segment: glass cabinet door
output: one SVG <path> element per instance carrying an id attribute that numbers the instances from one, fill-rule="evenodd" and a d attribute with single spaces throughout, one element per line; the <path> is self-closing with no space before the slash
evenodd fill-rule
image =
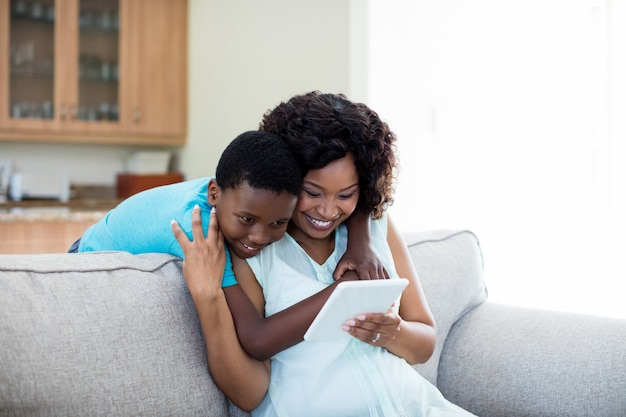
<path id="1" fill-rule="evenodd" d="M 9 57 L 9 117 L 13 119 L 52 119 L 54 115 L 54 106 L 55 76 L 54 72 L 55 50 L 55 0 L 37 0 L 33 1 L 19 0 L 10 0 Z"/>
<path id="2" fill-rule="evenodd" d="M 119 43 L 119 0 L 9 0 L 9 52 L 8 103 L 7 116 L 13 121 L 12 126 L 23 127 L 47 126 L 57 130 L 78 131 L 84 122 L 98 126 L 97 130 L 113 128 L 119 118 Z M 52 124 L 45 120 L 55 120 Z"/>
<path id="3" fill-rule="evenodd" d="M 126 143 L 159 145 L 164 144 L 185 144 L 187 104 L 187 0 L 0 0 L 0 142 L 14 140 L 89 143 Z"/>
<path id="4" fill-rule="evenodd" d="M 76 109 L 72 109 L 78 119 L 84 121 L 116 122 L 119 117 L 119 14 L 119 0 L 80 0 L 78 14 L 78 31 L 79 35 L 78 46 L 78 104 Z"/>

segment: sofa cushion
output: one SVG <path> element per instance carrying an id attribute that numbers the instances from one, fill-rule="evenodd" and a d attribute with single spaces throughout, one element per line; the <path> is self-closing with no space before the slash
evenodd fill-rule
<path id="1" fill-rule="evenodd" d="M 478 239 L 471 231 L 456 231 L 437 230 L 404 235 L 413 263 L 421 282 L 431 310 L 435 318 L 437 329 L 437 340 L 433 355 L 425 364 L 414 366 L 418 371 L 433 384 L 437 385 L 437 374 L 441 353 L 448 334 L 455 322 L 467 312 L 484 302 L 487 297 L 487 291 L 483 278 L 483 259 Z"/>
<path id="2" fill-rule="evenodd" d="M 482 417 L 499 416 L 515 417 L 538 416 L 583 416 L 606 417 L 626 416 L 626 320 L 621 319 L 538 309 L 486 302 L 463 317 L 451 330 L 441 358 L 438 381 L 440 390 L 448 399 Z"/>
<path id="3" fill-rule="evenodd" d="M 0 255 L 0 415 L 23 416 L 40 415 L 89 416 L 122 415 L 228 415 L 228 404 L 211 379 L 208 371 L 204 344 L 194 306 L 181 273 L 179 258 L 161 254 L 132 255 L 120 252 L 36 255 Z"/>

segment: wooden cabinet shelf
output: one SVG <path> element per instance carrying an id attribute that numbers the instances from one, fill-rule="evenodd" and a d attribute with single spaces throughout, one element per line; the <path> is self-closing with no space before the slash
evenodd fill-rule
<path id="1" fill-rule="evenodd" d="M 148 145 L 184 145 L 186 138 L 187 108 L 187 0 L 39 0 L 35 3 L 18 0 L 0 0 L 0 140 Z M 36 13 L 26 8 L 36 6 L 40 8 Z"/>

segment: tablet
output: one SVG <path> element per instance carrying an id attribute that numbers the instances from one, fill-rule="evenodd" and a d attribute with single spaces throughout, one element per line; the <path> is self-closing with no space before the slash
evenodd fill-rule
<path id="1" fill-rule="evenodd" d="M 338 284 L 304 335 L 304 339 L 308 341 L 316 341 L 329 340 L 352 336 L 340 328 L 347 319 L 353 318 L 362 313 L 375 313 L 386 312 L 399 297 L 404 289 L 408 284 L 408 280 L 404 278 L 398 279 L 370 280 L 348 281 Z"/>

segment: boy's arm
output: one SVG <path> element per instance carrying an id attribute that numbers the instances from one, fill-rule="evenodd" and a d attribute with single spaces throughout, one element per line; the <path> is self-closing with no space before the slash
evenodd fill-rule
<path id="1" fill-rule="evenodd" d="M 368 214 L 356 210 L 346 222 L 348 230 L 348 236 L 347 249 L 338 264 L 333 274 L 333 278 L 336 280 L 342 277 L 344 273 L 351 270 L 356 271 L 359 278 L 363 280 L 376 279 L 388 279 L 389 275 L 371 247 L 370 242 L 370 218 Z"/>
<path id="2" fill-rule="evenodd" d="M 353 271 L 348 271 L 342 278 L 323 290 L 311 296 L 288 308 L 268 317 L 263 317 L 264 305 L 262 290 L 256 280 L 252 271 L 245 260 L 233 256 L 233 267 L 239 285 L 230 286 L 223 289 L 230 309 L 241 345 L 249 355 L 259 360 L 267 360 L 277 353 L 302 341 L 306 331 L 323 305 L 339 282 L 359 279 Z"/>
<path id="3" fill-rule="evenodd" d="M 340 261 L 333 275 L 335 283 L 316 294 L 290 307 L 267 318 L 263 318 L 263 293 L 250 268 L 245 260 L 232 256 L 234 271 L 239 285 L 223 288 L 230 309 L 241 345 L 249 355 L 259 360 L 267 360 L 277 353 L 302 341 L 306 331 L 338 283 L 345 280 L 368 279 L 388 279 L 388 273 L 370 246 L 370 217 L 364 213 L 355 213 L 347 222 L 349 238 L 347 250 Z"/>

